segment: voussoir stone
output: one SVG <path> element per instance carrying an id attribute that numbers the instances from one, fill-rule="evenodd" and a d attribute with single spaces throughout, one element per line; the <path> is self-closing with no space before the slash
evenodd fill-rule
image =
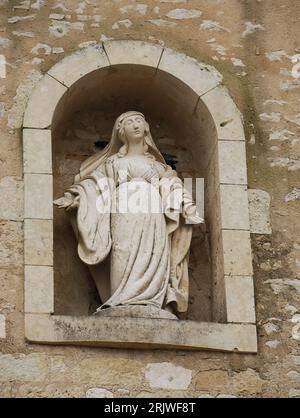
<path id="1" fill-rule="evenodd" d="M 108 41 L 104 43 L 104 47 L 109 59 L 111 65 L 122 64 L 132 64 L 143 65 L 152 67 L 157 68 L 163 49 L 161 46 L 142 42 L 140 41 L 131 41 L 124 40 L 120 41 Z"/>
<path id="2" fill-rule="evenodd" d="M 25 128 L 38 128 L 43 129 L 47 128 L 51 125 L 54 112 L 59 101 L 67 90 L 67 88 L 49 75 L 47 74 L 38 82 L 31 95 L 24 115 L 23 126 Z"/>
<path id="3" fill-rule="evenodd" d="M 101 68 L 109 66 L 109 62 L 106 55 L 102 45 L 95 45 L 80 50 L 68 56 L 61 61 L 54 65 L 48 72 L 50 75 L 60 82 L 69 87 L 78 80 L 85 75 L 91 72 Z"/>
<path id="4" fill-rule="evenodd" d="M 213 67 L 208 65 L 199 63 L 196 59 L 188 57 L 184 54 L 180 54 L 170 49 L 165 48 L 162 55 L 158 68 L 171 74 L 184 82 L 200 96 L 212 89 L 222 82 L 222 77 L 220 73 L 216 71 Z"/>
<path id="5" fill-rule="evenodd" d="M 218 140 L 245 140 L 244 131 L 242 121 L 242 114 L 238 109 L 224 86 L 218 86 L 201 96 L 201 99 L 208 108 L 214 120 L 218 135 Z"/>

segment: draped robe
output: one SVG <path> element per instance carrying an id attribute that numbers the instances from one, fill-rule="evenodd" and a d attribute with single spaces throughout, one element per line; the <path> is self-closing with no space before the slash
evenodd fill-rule
<path id="1" fill-rule="evenodd" d="M 192 232 L 192 225 L 186 223 L 188 218 L 187 209 L 193 206 L 191 197 L 184 188 L 175 171 L 152 158 L 142 161 L 137 160 L 129 162 L 115 155 L 108 159 L 89 175 L 75 183 L 68 191 L 80 199 L 76 217 L 72 222 L 78 238 L 78 253 L 81 260 L 89 266 L 101 298 L 102 304 L 101 309 L 112 306 L 125 305 L 150 305 L 163 309 L 171 303 L 177 312 L 186 312 L 188 304 L 188 258 Z M 141 199 L 148 198 L 150 192 L 155 197 L 160 210 L 154 213 L 135 213 L 121 212 L 114 206 L 120 204 L 124 197 L 122 191 L 129 184 L 141 187 Z M 110 255 L 110 274 L 101 271 L 102 262 Z M 128 163 L 129 171 L 120 176 L 121 171 L 118 166 L 119 161 Z M 150 181 L 153 177 L 156 182 L 154 188 Z"/>

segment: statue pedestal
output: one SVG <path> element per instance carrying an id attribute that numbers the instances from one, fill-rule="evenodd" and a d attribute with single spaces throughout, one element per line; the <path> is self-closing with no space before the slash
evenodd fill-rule
<path id="1" fill-rule="evenodd" d="M 168 311 L 151 306 L 143 305 L 128 305 L 126 306 L 122 306 L 110 307 L 105 309 L 97 310 L 93 315 L 100 317 L 120 317 L 143 318 L 164 319 L 179 320 L 175 315 Z"/>

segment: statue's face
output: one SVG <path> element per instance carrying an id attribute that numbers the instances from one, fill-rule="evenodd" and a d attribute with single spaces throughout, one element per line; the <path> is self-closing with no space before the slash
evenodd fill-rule
<path id="1" fill-rule="evenodd" d="M 145 128 L 145 123 L 144 118 L 139 115 L 132 115 L 134 116 L 129 116 L 125 118 L 124 122 L 124 129 L 126 137 L 128 142 L 139 142 L 144 138 Z"/>

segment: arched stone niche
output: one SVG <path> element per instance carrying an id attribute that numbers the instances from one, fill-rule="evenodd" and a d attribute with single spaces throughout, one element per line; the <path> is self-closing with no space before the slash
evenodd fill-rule
<path id="1" fill-rule="evenodd" d="M 248 207 L 245 141 L 241 116 L 222 82 L 222 76 L 212 67 L 169 49 L 137 41 L 113 41 L 78 51 L 52 67 L 37 85 L 30 98 L 24 117 L 23 129 L 24 149 L 25 208 L 25 310 L 26 338 L 32 342 L 139 347 L 192 348 L 247 352 L 257 352 Z M 65 214 L 54 210 L 52 203 L 72 182 L 81 162 L 109 139 L 114 119 L 129 108 L 143 111 L 151 125 L 153 136 L 161 151 L 176 164 L 176 169 L 182 177 L 203 177 L 205 181 L 205 217 L 208 229 L 207 240 L 195 232 L 192 243 L 190 268 L 191 297 L 187 319 L 178 321 L 135 318 L 96 318 L 89 315 L 97 303 L 94 298 L 95 292 L 87 270 L 76 257 L 76 242 Z"/>

